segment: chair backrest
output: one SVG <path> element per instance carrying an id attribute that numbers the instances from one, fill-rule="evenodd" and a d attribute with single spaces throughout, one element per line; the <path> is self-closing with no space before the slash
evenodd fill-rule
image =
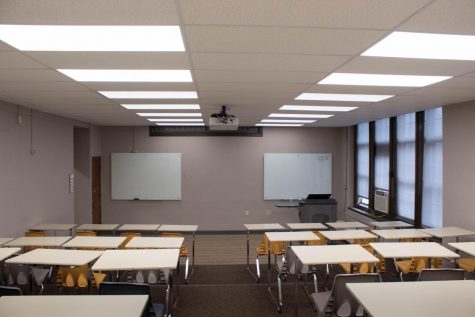
<path id="1" fill-rule="evenodd" d="M 88 264 L 76 267 L 69 268 L 71 267 L 61 267 L 58 275 L 61 288 L 62 287 L 75 287 L 84 288 L 89 285 L 88 278 Z"/>
<path id="2" fill-rule="evenodd" d="M 333 288 L 333 299 L 334 297 L 333 311 L 334 315 L 339 316 L 356 316 L 358 312 L 362 309 L 359 304 L 350 292 L 346 286 L 347 283 L 362 283 L 381 282 L 381 278 L 379 274 L 374 273 L 370 274 L 340 274 L 335 276 Z"/>
<path id="3" fill-rule="evenodd" d="M 286 250 L 285 249 L 285 242 L 283 241 L 275 241 L 270 243 L 270 254 L 274 255 L 274 254 L 278 255 L 282 254 L 285 254 Z M 268 253 L 268 246 L 269 241 L 266 235 L 264 234 L 261 241 L 261 245 L 260 248 L 263 253 L 266 254 Z"/>
<path id="4" fill-rule="evenodd" d="M 78 236 L 97 236 L 97 233 L 93 231 L 76 231 L 75 235 Z"/>
<path id="5" fill-rule="evenodd" d="M 25 237 L 42 237 L 46 236 L 45 232 L 43 231 L 28 231 L 26 232 L 25 233 Z"/>
<path id="6" fill-rule="evenodd" d="M 147 284 L 134 283 L 114 282 L 102 282 L 99 287 L 99 291 L 100 295 L 148 295 L 149 297 L 147 307 L 151 307 L 152 304 L 151 299 L 151 295 L 150 286 Z M 149 316 L 149 311 L 145 310 L 142 316 Z"/>
<path id="7" fill-rule="evenodd" d="M 0 297 L 3 296 L 14 296 L 23 295 L 22 291 L 21 289 L 17 287 L 1 286 L 0 287 Z"/>
<path id="8" fill-rule="evenodd" d="M 458 269 L 423 269 L 419 274 L 418 282 L 419 281 L 433 281 L 454 280 L 464 280 L 464 270 Z"/>

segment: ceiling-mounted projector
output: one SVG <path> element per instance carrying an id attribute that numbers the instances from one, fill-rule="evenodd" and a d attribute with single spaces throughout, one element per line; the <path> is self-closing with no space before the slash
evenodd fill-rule
<path id="1" fill-rule="evenodd" d="M 225 105 L 223 105 L 220 112 L 211 115 L 209 119 L 209 129 L 212 130 L 237 130 L 238 128 L 239 123 L 239 119 L 237 118 L 233 115 L 226 112 L 227 108 Z"/>

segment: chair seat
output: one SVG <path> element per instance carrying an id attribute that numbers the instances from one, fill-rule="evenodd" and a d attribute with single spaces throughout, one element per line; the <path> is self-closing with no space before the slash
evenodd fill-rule
<path id="1" fill-rule="evenodd" d="M 332 291 L 328 291 L 324 292 L 312 293 L 311 296 L 317 310 L 320 314 L 323 314 L 327 307 L 332 297 Z"/>
<path id="2" fill-rule="evenodd" d="M 468 272 L 472 272 L 475 271 L 475 258 L 463 258 L 458 261 L 458 266 Z"/>
<path id="3" fill-rule="evenodd" d="M 395 262 L 398 268 L 403 274 L 407 274 L 411 271 L 412 261 L 413 260 L 401 260 Z"/>

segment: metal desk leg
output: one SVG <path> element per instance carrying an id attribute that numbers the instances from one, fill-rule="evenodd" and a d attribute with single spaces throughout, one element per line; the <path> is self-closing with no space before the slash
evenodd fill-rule
<path id="1" fill-rule="evenodd" d="M 191 271 L 185 281 L 187 285 L 191 278 L 191 277 L 194 272 L 195 262 L 195 232 L 193 232 L 192 237 L 192 266 Z"/>
<path id="2" fill-rule="evenodd" d="M 249 238 L 250 232 L 251 231 L 247 230 L 247 269 L 250 274 L 256 281 L 257 284 L 260 280 L 260 278 L 253 273 L 250 267 L 249 257 L 250 255 L 250 243 Z"/>
<path id="3" fill-rule="evenodd" d="M 279 301 L 276 300 L 272 292 L 271 283 L 271 243 L 272 242 L 268 241 L 268 285 L 267 289 L 273 302 L 275 305 L 278 312 L 281 313 L 282 311 L 282 300 L 279 295 Z M 280 273 L 278 273 L 277 280 L 278 278 L 278 283 L 280 283 Z"/>

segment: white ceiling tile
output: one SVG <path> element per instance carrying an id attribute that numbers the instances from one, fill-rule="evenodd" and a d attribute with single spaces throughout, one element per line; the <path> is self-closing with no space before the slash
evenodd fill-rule
<path id="1" fill-rule="evenodd" d="M 457 88 L 470 89 L 475 88 L 475 77 L 458 77 L 450 79 L 431 85 L 433 87 L 444 87 Z"/>
<path id="2" fill-rule="evenodd" d="M 192 53 L 192 57 L 194 69 L 219 70 L 262 70 L 285 71 L 316 71 L 329 72 L 333 70 L 338 66 L 350 58 L 347 56 L 337 56 L 297 55 L 290 55 L 284 54 L 280 55 L 266 54 L 235 54 L 229 53 L 225 54 L 207 53 Z"/>
<path id="3" fill-rule="evenodd" d="M 389 29 L 394 27 L 423 6 L 431 0 L 405 0 L 401 1 L 385 0 L 356 0 L 351 1 L 339 0 L 308 0 L 302 1 L 256 0 L 180 0 L 185 24 L 220 25 L 285 26 L 322 27 L 345 28 L 366 28 Z"/>
<path id="4" fill-rule="evenodd" d="M 21 93 L 28 91 L 48 91 L 54 93 L 57 91 L 89 91 L 89 89 L 77 83 L 72 81 L 68 82 L 56 82 L 52 81 L 50 82 L 44 81 L 46 82 L 37 81 L 35 82 L 23 81 L 21 82 L 0 82 L 0 91 L 15 91 Z"/>
<path id="5" fill-rule="evenodd" d="M 297 54 L 336 55 L 349 55 L 358 54 L 385 36 L 387 32 L 367 30 L 319 29 L 303 28 L 263 27 L 228 27 L 206 26 L 187 26 L 186 30 L 190 52 L 229 52 L 252 53 Z"/>
<path id="6" fill-rule="evenodd" d="M 70 79 L 57 71 L 53 70 L 43 69 L 14 69 L 16 70 L 9 69 L 5 69 L 0 72 L 0 82 L 16 82 L 29 81 L 33 82 L 40 81 L 71 81 Z"/>
<path id="7" fill-rule="evenodd" d="M 15 49 L 2 41 L 0 41 L 0 51 L 15 51 Z"/>
<path id="8" fill-rule="evenodd" d="M 456 34 L 460 34 L 475 35 L 475 1 L 471 0 L 438 0 L 432 2 L 425 8 L 413 16 L 396 29 L 404 32 L 405 31 L 431 33 Z"/>
<path id="9" fill-rule="evenodd" d="M 197 82 L 198 92 L 205 91 L 218 91 L 241 92 L 272 92 L 277 91 L 298 93 L 303 91 L 310 85 L 307 83 L 272 83 L 270 82 L 252 83 L 245 82 L 241 83 L 209 82 Z"/>
<path id="10" fill-rule="evenodd" d="M 142 90 L 149 91 L 154 91 L 158 90 L 165 91 L 195 91 L 195 83 L 140 83 L 100 82 L 82 82 L 81 84 L 93 90 L 98 91 L 102 90 L 109 91 L 119 90 L 120 91 L 135 91 L 133 90 L 142 91 Z"/>
<path id="11" fill-rule="evenodd" d="M 95 68 L 104 69 L 190 69 L 187 53 L 171 52 L 25 52 L 30 56 L 36 60 L 52 68 L 58 69 L 65 68 L 78 68 L 91 69 Z"/>
<path id="12" fill-rule="evenodd" d="M 23 69 L 42 68 L 46 68 L 46 67 L 27 57 L 22 53 L 6 51 L 0 51 L 0 69 Z"/>
<path id="13" fill-rule="evenodd" d="M 179 24 L 174 1 L 170 0 L 83 0 L 79 1 L 75 0 L 1 0 L 0 20 L 2 24 L 53 24 L 88 25 L 175 25 Z"/>
<path id="14" fill-rule="evenodd" d="M 437 97 L 441 96 L 462 98 L 475 99 L 475 88 L 471 89 L 450 88 L 444 87 L 422 87 L 424 88 L 417 89 L 404 95 L 417 96 L 432 96 Z"/>
<path id="15" fill-rule="evenodd" d="M 339 85 L 323 85 L 315 84 L 307 89 L 305 92 L 312 93 L 331 93 L 354 94 L 366 94 L 389 95 L 393 95 L 411 91 L 415 88 L 411 87 L 401 87 L 379 86 L 361 86 Z"/>
<path id="16" fill-rule="evenodd" d="M 238 91 L 234 92 L 224 91 L 201 91 L 200 94 L 200 100 L 210 99 L 215 98 L 219 98 L 223 99 L 230 98 L 256 99 L 283 99 L 281 98 L 287 99 L 291 99 L 296 93 L 282 92 L 277 91 L 271 92 L 246 92 L 245 96 L 243 96 L 243 93 Z"/>
<path id="17" fill-rule="evenodd" d="M 46 91 L 35 91 L 29 90 L 27 91 L 13 91 L 5 92 L 3 93 L 10 96 L 14 96 L 16 95 L 23 98 L 44 99 L 58 100 L 81 99 L 85 100 L 92 99 L 106 99 L 105 97 L 96 92 L 91 91 L 73 90 L 68 90 Z"/>
<path id="18" fill-rule="evenodd" d="M 297 83 L 315 83 L 325 77 L 326 73 L 310 72 L 287 72 L 257 71 L 223 71 L 201 70 L 195 70 L 195 78 L 200 82 L 264 82 Z"/>

